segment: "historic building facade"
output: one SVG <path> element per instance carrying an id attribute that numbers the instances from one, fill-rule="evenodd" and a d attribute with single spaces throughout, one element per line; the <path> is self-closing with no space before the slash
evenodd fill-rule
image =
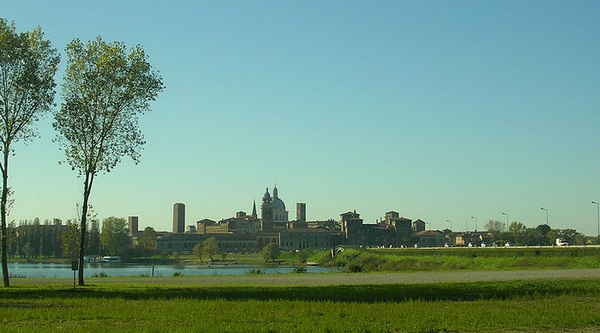
<path id="1" fill-rule="evenodd" d="M 267 188 L 262 198 L 261 213 L 261 231 L 269 231 L 275 229 L 284 229 L 287 222 L 289 222 L 288 215 L 285 204 L 282 199 L 279 198 L 276 185 L 273 189 L 273 195 L 272 198 Z"/>
<path id="2" fill-rule="evenodd" d="M 158 252 L 169 253 L 177 252 L 190 253 L 194 246 L 201 243 L 209 237 L 215 237 L 222 252 L 250 252 L 261 251 L 264 246 L 276 242 L 282 250 L 331 249 L 338 245 L 346 245 L 372 247 L 403 247 L 412 246 L 418 243 L 422 246 L 439 246 L 445 243 L 444 234 L 439 232 L 424 232 L 426 223 L 421 220 L 414 221 L 400 216 L 398 212 L 392 211 L 385 213 L 385 219 L 375 224 L 364 224 L 356 210 L 340 214 L 339 222 L 333 220 L 319 221 L 307 221 L 306 203 L 297 203 L 296 220 L 290 222 L 285 202 L 279 197 L 279 189 L 275 186 L 270 194 L 268 187 L 262 197 L 260 218 L 257 213 L 256 202 L 253 203 L 252 214 L 249 215 L 242 211 L 237 212 L 235 216 L 218 221 L 207 219 L 197 221 L 196 225 L 188 226 L 187 233 L 182 232 L 185 210 L 184 205 L 180 203 L 174 204 L 173 217 L 173 234 L 161 237 L 157 242 Z"/>

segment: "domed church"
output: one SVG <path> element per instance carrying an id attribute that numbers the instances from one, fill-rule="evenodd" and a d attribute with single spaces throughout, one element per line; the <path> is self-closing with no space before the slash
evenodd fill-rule
<path id="1" fill-rule="evenodd" d="M 261 209 L 261 230 L 265 231 L 270 230 L 274 228 L 285 228 L 285 225 L 288 221 L 288 212 L 286 209 L 285 204 L 283 200 L 279 198 L 278 194 L 278 190 L 276 186 L 273 189 L 273 198 L 270 194 L 267 187 L 264 196 L 263 194 Z"/>

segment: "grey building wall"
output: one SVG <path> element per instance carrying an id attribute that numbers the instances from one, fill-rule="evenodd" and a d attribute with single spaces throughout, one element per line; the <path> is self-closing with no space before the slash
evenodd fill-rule
<path id="1" fill-rule="evenodd" d="M 306 222 L 306 203 L 297 203 L 296 214 L 297 212 L 296 220 L 300 222 Z"/>
<path id="2" fill-rule="evenodd" d="M 139 220 L 137 216 L 129 216 L 128 219 L 128 228 L 129 236 L 133 237 L 137 237 L 139 233 Z"/>

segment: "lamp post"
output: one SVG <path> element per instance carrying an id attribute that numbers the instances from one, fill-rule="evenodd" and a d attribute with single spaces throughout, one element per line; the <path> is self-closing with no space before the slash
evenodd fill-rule
<path id="1" fill-rule="evenodd" d="M 548 209 L 542 207 L 541 210 L 544 210 L 546 213 L 546 225 L 549 225 L 549 222 Z"/>
<path id="2" fill-rule="evenodd" d="M 450 220 L 446 220 L 446 222 L 450 224 L 450 229 L 452 232 L 453 227 L 452 226 L 452 222 Z"/>
<path id="3" fill-rule="evenodd" d="M 475 219 L 475 232 L 477 232 L 477 217 L 471 216 L 472 219 Z"/>
<path id="4" fill-rule="evenodd" d="M 503 212 L 502 211 L 502 215 L 505 215 L 506 217 L 506 228 L 508 228 L 509 224 L 509 218 L 507 213 Z"/>
<path id="5" fill-rule="evenodd" d="M 598 238 L 600 238 L 600 203 L 596 202 L 597 201 L 592 201 L 592 205 L 593 204 L 597 205 L 597 216 L 598 232 Z"/>

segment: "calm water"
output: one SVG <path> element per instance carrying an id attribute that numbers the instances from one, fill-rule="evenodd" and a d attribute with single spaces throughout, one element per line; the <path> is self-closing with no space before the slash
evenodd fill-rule
<path id="1" fill-rule="evenodd" d="M 220 265 L 154 265 L 154 276 L 173 276 L 174 272 L 179 272 L 185 276 L 222 275 L 242 275 L 247 274 L 250 269 L 261 269 L 267 274 L 281 274 L 293 272 L 293 267 L 286 266 L 268 267 L 245 265 L 230 265 L 226 266 Z M 48 278 L 66 278 L 73 277 L 73 272 L 70 264 L 36 263 L 9 263 L 9 273 L 11 277 Z M 123 276 L 152 276 L 152 272 L 153 266 L 146 264 L 129 264 L 121 263 L 117 264 L 91 263 L 85 265 L 84 274 L 85 277 L 90 277 L 96 274 L 105 273 L 108 277 Z M 332 270 L 328 268 L 314 267 L 310 266 L 306 268 L 308 273 L 318 273 L 331 272 Z"/>

